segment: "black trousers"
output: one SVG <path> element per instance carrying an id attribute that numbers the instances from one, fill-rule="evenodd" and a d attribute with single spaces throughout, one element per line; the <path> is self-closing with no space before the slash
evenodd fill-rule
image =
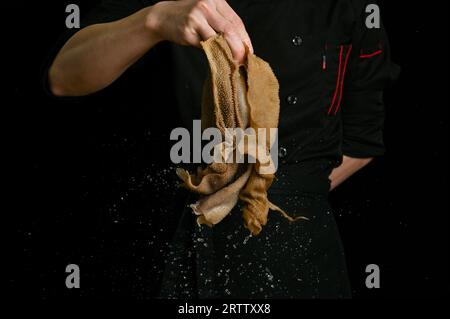
<path id="1" fill-rule="evenodd" d="M 309 221 L 300 220 L 295 222 L 289 222 L 277 212 L 269 211 L 269 221 L 258 236 L 251 236 L 249 231 L 244 228 L 239 205 L 235 207 L 229 216 L 213 228 L 196 225 L 196 217 L 188 206 L 184 209 L 167 261 L 160 294 L 160 298 L 349 298 L 351 292 L 345 264 L 344 253 L 336 223 L 328 202 L 329 180 L 325 178 L 306 176 L 302 177 L 278 173 L 278 179 L 269 190 L 269 200 L 286 210 L 292 216 L 301 215 L 309 218 Z"/>

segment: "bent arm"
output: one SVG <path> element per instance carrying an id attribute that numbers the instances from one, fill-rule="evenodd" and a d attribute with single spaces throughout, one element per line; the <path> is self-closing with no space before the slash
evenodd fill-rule
<path id="1" fill-rule="evenodd" d="M 236 60 L 242 62 L 245 52 L 244 42 L 252 53 L 252 47 L 250 39 L 242 21 L 225 0 L 185 0 L 181 1 L 161 1 L 152 6 L 147 7 L 125 18 L 113 22 L 91 25 L 77 32 L 65 45 L 58 54 L 49 70 L 49 83 L 51 92 L 57 96 L 78 96 L 90 94 L 106 87 L 119 77 L 123 72 L 159 42 L 165 40 L 183 45 L 200 46 L 200 41 L 205 40 L 219 32 L 223 33 Z"/>
<path id="2" fill-rule="evenodd" d="M 151 48 L 160 41 L 157 35 L 148 26 L 148 17 L 153 7 L 147 7 L 123 19 L 108 23 L 91 25 L 79 31 L 71 37 L 57 55 L 49 70 L 49 84 L 51 92 L 57 96 L 81 96 L 96 92 L 106 87 L 119 77 L 124 71 L 141 57 Z"/>

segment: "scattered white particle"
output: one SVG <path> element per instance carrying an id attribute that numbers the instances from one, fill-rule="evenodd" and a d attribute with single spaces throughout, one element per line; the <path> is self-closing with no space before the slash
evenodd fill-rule
<path id="1" fill-rule="evenodd" d="M 266 275 L 268 280 L 271 281 L 272 281 L 274 277 L 268 268 L 266 266 L 265 271 L 266 269 Z"/>

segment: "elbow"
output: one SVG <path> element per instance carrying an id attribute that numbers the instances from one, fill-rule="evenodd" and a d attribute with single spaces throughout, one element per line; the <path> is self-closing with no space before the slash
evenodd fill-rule
<path id="1" fill-rule="evenodd" d="M 53 96 L 60 97 L 64 97 L 69 95 L 67 89 L 65 89 L 58 71 L 56 66 L 54 64 L 50 67 L 47 77 L 48 75 L 48 88 L 50 92 Z"/>
<path id="2" fill-rule="evenodd" d="M 89 79 L 82 75 L 75 74 L 71 74 L 63 69 L 54 64 L 50 68 L 48 72 L 48 76 L 47 80 L 48 84 L 48 89 L 53 96 L 58 97 L 79 97 L 88 95 L 94 93 L 103 88 L 110 84 L 98 85 L 98 82 L 93 82 Z"/>
<path id="3" fill-rule="evenodd" d="M 56 84 L 50 84 L 50 86 L 49 88 L 52 95 L 56 97 L 64 97 L 69 96 L 63 88 L 63 87 Z"/>

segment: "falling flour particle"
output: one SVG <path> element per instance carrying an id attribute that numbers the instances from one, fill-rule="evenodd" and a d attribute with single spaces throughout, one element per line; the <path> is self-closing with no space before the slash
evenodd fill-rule
<path id="1" fill-rule="evenodd" d="M 244 239 L 243 244 L 245 245 L 248 241 L 250 238 L 251 237 L 253 236 L 251 234 L 249 235 Z"/>

